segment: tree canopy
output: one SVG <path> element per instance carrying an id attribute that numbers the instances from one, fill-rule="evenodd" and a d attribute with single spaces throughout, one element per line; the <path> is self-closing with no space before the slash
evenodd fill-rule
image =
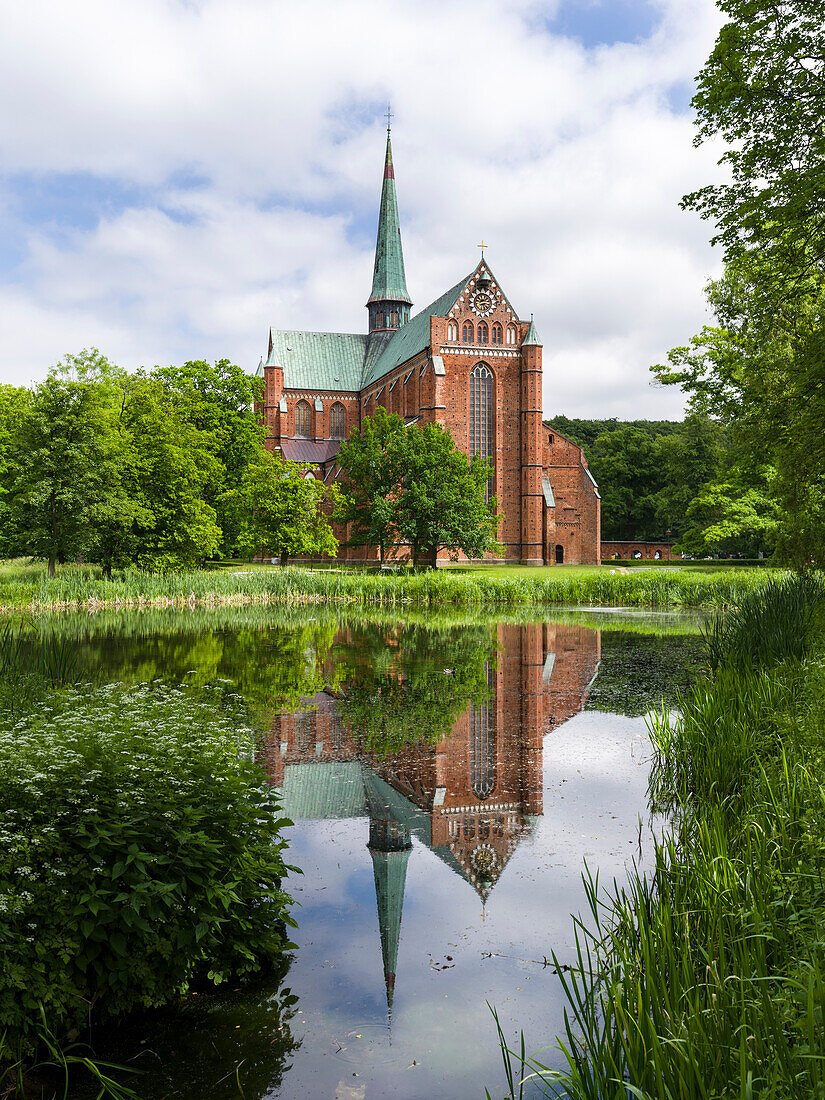
<path id="1" fill-rule="evenodd" d="M 264 434 L 253 409 L 257 383 L 225 359 L 212 366 L 200 361 L 126 374 L 94 349 L 65 357 L 32 389 L 0 388 L 0 553 L 46 556 L 50 569 L 70 558 L 101 562 L 106 572 L 132 565 L 152 570 L 192 568 L 218 552 L 234 553 L 249 543 L 241 537 L 248 527 L 231 495 L 247 483 L 250 464 L 259 470 L 265 465 Z"/>
<path id="2" fill-rule="evenodd" d="M 731 173 L 729 182 L 710 184 L 684 198 L 683 205 L 716 222 L 715 240 L 724 246 L 727 265 L 722 277 L 708 285 L 708 300 L 717 322 L 669 353 L 668 362 L 651 368 L 663 384 L 679 384 L 689 396 L 689 408 L 720 420 L 730 441 L 730 471 L 692 505 L 693 516 L 715 517 L 706 528 L 772 531 L 780 554 L 799 565 L 811 561 L 825 565 L 825 141 L 825 2 L 821 0 L 781 0 L 767 5 L 756 0 L 718 0 L 728 19 L 699 78 L 693 104 L 697 111 L 698 141 L 721 137 L 727 146 L 722 159 Z"/>
<path id="3" fill-rule="evenodd" d="M 729 21 L 722 27 L 711 55 L 699 75 L 693 105 L 697 112 L 697 144 L 720 136 L 727 145 L 721 160 L 730 172 L 729 182 L 709 184 L 684 197 L 683 205 L 716 222 L 714 241 L 722 243 L 729 263 L 756 249 L 769 254 L 772 262 L 761 272 L 783 298 L 813 271 L 821 272 L 825 261 L 825 129 L 823 125 L 823 102 L 825 98 L 825 2 L 818 0 L 716 0 Z M 792 284 L 781 277 L 793 275 Z"/>
<path id="4" fill-rule="evenodd" d="M 270 553 L 280 557 L 281 564 L 286 564 L 290 557 L 335 554 L 338 545 L 323 507 L 327 502 L 332 508 L 339 497 L 338 487 L 334 483 L 328 486 L 314 477 L 308 465 L 283 460 L 280 455 L 260 448 L 246 465 L 237 487 L 226 492 L 218 500 L 237 533 L 236 544 L 244 556 L 251 557 L 259 553 Z"/>
<path id="5" fill-rule="evenodd" d="M 494 538 L 499 524 L 495 498 L 487 500 L 488 483 L 493 469 L 478 456 L 468 457 L 457 448 L 450 434 L 439 424 L 405 426 L 401 418 L 380 408 L 343 444 L 337 459 L 342 471 L 342 499 L 336 513 L 338 520 L 351 525 L 349 539 L 352 545 L 379 545 L 382 556 L 390 547 L 409 546 L 415 567 L 424 559 L 434 566 L 439 550 L 446 549 L 475 559 L 499 548 Z"/>

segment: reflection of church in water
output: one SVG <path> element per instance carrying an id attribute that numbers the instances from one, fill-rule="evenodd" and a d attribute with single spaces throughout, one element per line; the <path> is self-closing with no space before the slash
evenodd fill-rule
<path id="1" fill-rule="evenodd" d="M 363 752 L 356 732 L 347 729 L 336 712 L 336 697 L 323 691 L 307 701 L 308 709 L 276 713 L 265 761 L 273 783 L 282 789 L 285 813 L 295 821 L 365 817 L 369 820 L 368 848 L 373 862 L 388 1005 L 392 1003 L 407 865 L 414 835 L 487 901 L 518 843 L 528 835 L 543 811 L 542 736 L 583 709 L 600 660 L 599 631 L 555 624 L 498 626 L 498 661 L 488 672 L 489 696 L 485 703 L 470 704 L 453 724 L 450 734 L 436 744 L 411 744 L 384 759 Z"/>

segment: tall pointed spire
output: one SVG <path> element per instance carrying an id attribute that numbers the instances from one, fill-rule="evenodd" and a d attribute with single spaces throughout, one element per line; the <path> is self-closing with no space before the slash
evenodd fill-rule
<path id="1" fill-rule="evenodd" d="M 369 313 L 369 331 L 393 331 L 409 319 L 409 308 L 412 303 L 407 290 L 396 195 L 390 129 L 388 124 L 384 171 L 380 205 L 372 290 L 367 306 Z"/>
<path id="2" fill-rule="evenodd" d="M 364 787 L 370 821 L 368 849 L 373 863 L 379 926 L 389 1022 L 392 1016 L 396 972 L 407 865 L 411 849 L 410 828 L 395 817 L 374 776 L 364 769 Z"/>

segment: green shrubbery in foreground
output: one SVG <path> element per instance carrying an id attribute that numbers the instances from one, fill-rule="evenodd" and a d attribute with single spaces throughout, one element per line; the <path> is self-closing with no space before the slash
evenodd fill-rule
<path id="1" fill-rule="evenodd" d="M 215 570 L 158 574 L 126 569 L 107 580 L 90 568 L 65 567 L 52 578 L 33 568 L 10 563 L 0 567 L 0 608 L 25 607 L 35 610 L 109 606 L 176 601 L 193 604 L 247 599 L 268 600 L 336 599 L 383 607 L 467 607 L 539 604 L 648 607 L 729 607 L 749 593 L 766 587 L 772 575 L 771 571 L 738 569 L 703 571 L 671 570 L 621 571 L 602 566 L 586 570 L 563 567 L 509 575 L 506 570 L 476 568 L 465 572 L 449 569 L 389 574 L 295 567 L 220 572 Z"/>
<path id="2" fill-rule="evenodd" d="M 65 689 L 35 702 L 21 718 L 0 720 L 0 1045 L 7 1062 L 44 1039 L 43 1020 L 59 1039 L 93 1019 L 165 1003 L 195 979 L 216 982 L 258 971 L 283 955 L 290 898 L 280 888 L 285 869 L 279 805 L 253 758 L 254 739 L 234 704 L 225 702 L 217 689 L 174 689 L 158 684 Z"/>
<path id="3" fill-rule="evenodd" d="M 551 1095 L 590 1100 L 688 1100 L 723 1097 L 822 1098 L 825 1094 L 825 712 L 825 585 L 821 578 L 804 577 L 778 583 L 748 599 L 708 637 L 711 669 L 680 702 L 680 716 L 663 713 L 651 724 L 657 758 L 652 787 L 655 804 L 674 813 L 672 836 L 657 848 L 655 869 L 648 880 L 638 875 L 604 899 L 596 881 L 589 881 L 590 927 L 578 926 L 578 968 L 563 978 L 569 1004 L 566 1039 L 561 1044 L 569 1067 L 562 1075 L 529 1063 Z"/>

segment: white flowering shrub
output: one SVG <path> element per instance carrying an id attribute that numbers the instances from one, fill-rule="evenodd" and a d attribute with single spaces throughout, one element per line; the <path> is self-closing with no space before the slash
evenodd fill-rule
<path id="1" fill-rule="evenodd" d="M 38 1027 L 41 1003 L 55 1033 L 87 1021 L 90 1012 L 103 1015 L 164 1003 L 198 977 L 219 983 L 231 974 L 242 976 L 264 968 L 285 951 L 290 899 L 282 890 L 284 842 L 278 800 L 254 760 L 254 739 L 239 710 L 225 704 L 216 689 L 177 689 L 155 684 L 130 687 L 74 688 L 52 696 L 17 721 L 0 719 L 0 1031 L 23 1038 Z"/>

